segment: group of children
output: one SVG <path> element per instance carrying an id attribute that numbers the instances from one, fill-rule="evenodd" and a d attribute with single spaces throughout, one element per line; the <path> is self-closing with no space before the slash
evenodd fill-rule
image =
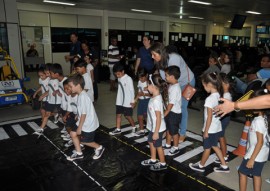
<path id="1" fill-rule="evenodd" d="M 181 74 L 180 69 L 176 66 L 170 66 L 165 70 L 166 82 L 161 78 L 159 74 L 148 75 L 142 68 L 138 72 L 139 79 L 138 86 L 138 92 L 136 96 L 133 85 L 133 80 L 125 73 L 123 64 L 114 64 L 113 71 L 118 80 L 118 89 L 116 101 L 116 127 L 109 135 L 114 135 L 121 134 L 121 117 L 124 115 L 133 128 L 134 136 L 141 136 L 145 134 L 144 123 L 146 120 L 146 128 L 149 132 L 148 137 L 148 141 L 150 148 L 151 158 L 140 162 L 144 166 L 149 166 L 151 170 L 158 171 L 167 169 L 167 165 L 165 160 L 164 149 L 170 149 L 168 156 L 176 155 L 180 152 L 178 131 L 181 120 L 181 98 L 182 100 L 181 91 L 178 81 Z M 61 66 L 59 64 L 47 65 L 46 70 L 39 69 L 40 83 L 40 87 L 34 96 L 40 91 L 42 91 L 40 98 L 42 102 L 42 124 L 36 134 L 42 133 L 50 115 L 61 107 L 62 109 L 61 114 L 68 133 L 64 137 L 68 139 L 68 134 L 71 138 L 70 145 L 74 144 L 76 150 L 67 159 L 71 161 L 78 159 L 83 158 L 82 149 L 80 144 L 95 148 L 94 160 L 100 158 L 105 148 L 94 141 L 95 131 L 99 125 L 98 119 L 93 104 L 93 89 L 90 76 L 87 72 L 87 64 L 83 61 L 79 60 L 73 65 L 77 73 L 66 79 L 63 75 Z M 204 106 L 203 143 L 204 151 L 201 159 L 199 163 L 189 164 L 189 168 L 203 173 L 212 148 L 218 157 L 215 161 L 221 165 L 214 168 L 214 172 L 222 172 L 229 173 L 230 170 L 227 164 L 228 160 L 225 135 L 225 130 L 229 123 L 230 119 L 230 115 L 221 118 L 213 112 L 214 107 L 218 105 L 220 97 L 232 100 L 231 94 L 233 79 L 227 75 L 222 73 L 206 73 L 201 76 L 201 80 L 204 88 L 209 95 L 206 99 Z M 247 153 L 239 169 L 240 179 L 240 187 L 244 190 L 246 182 L 246 176 L 252 174 L 254 178 L 254 186 L 261 187 L 261 172 L 264 164 L 267 160 L 269 151 L 269 144 L 268 113 L 263 110 L 258 111 L 254 111 L 255 117 L 250 128 L 249 137 L 249 142 L 247 148 Z M 133 109 L 138 101 L 138 108 L 137 112 L 139 127 L 136 131 L 135 123 L 133 119 Z M 162 139 L 166 133 L 166 144 L 162 146 Z M 260 93 L 255 93 L 254 96 L 260 95 Z M 220 141 L 220 147 L 217 145 Z"/>
<path id="2" fill-rule="evenodd" d="M 65 126 L 61 131 L 63 139 L 68 142 L 64 145 L 67 147 L 74 145 L 75 149 L 70 156 L 66 159 L 70 161 L 83 158 L 83 155 L 81 146 L 85 145 L 95 149 L 93 159 L 99 159 L 102 155 L 105 149 L 102 145 L 97 144 L 94 140 L 95 134 L 95 130 L 99 127 L 99 123 L 93 104 L 94 99 L 93 96 L 93 87 L 91 78 L 89 73 L 87 73 L 87 64 L 84 60 L 79 60 L 73 65 L 76 73 L 67 78 L 63 76 L 63 71 L 61 65 L 56 63 L 54 64 L 46 64 L 46 68 L 40 68 L 38 72 L 40 88 L 33 94 L 34 99 L 41 90 L 41 95 L 39 98 L 42 104 L 41 108 L 42 122 L 39 129 L 38 129 L 33 133 L 40 136 L 43 132 L 50 116 L 54 115 L 55 119 L 55 123 L 57 123 L 59 114 L 60 114 L 65 125 Z"/>

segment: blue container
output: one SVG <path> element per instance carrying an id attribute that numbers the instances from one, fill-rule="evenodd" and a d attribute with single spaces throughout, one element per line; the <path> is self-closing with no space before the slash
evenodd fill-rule
<path id="1" fill-rule="evenodd" d="M 17 94 L 19 95 L 2 96 L 0 96 L 0 106 L 2 106 L 14 104 L 22 104 L 24 101 L 24 96 L 21 94 Z"/>

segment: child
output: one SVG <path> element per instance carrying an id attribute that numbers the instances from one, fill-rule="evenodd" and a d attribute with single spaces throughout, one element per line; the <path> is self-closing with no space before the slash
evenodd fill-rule
<path id="1" fill-rule="evenodd" d="M 170 85 L 168 91 L 168 98 L 169 98 L 167 107 L 164 113 L 166 124 L 167 129 L 166 136 L 166 143 L 165 148 L 171 148 L 168 155 L 171 156 L 178 154 L 181 151 L 178 147 L 179 141 L 179 137 L 178 133 L 179 129 L 179 125 L 181 122 L 181 89 L 179 85 L 178 80 L 180 77 L 180 70 L 178 66 L 169 66 L 165 71 L 166 80 Z M 171 147 L 171 138 L 173 138 L 173 147 Z"/>
<path id="2" fill-rule="evenodd" d="M 58 77 L 59 73 L 63 73 L 61 66 L 62 65 L 56 64 L 52 64 L 50 67 L 50 78 L 48 85 L 48 102 L 45 106 L 45 114 L 43 120 L 42 118 L 42 123 L 40 127 L 34 134 L 40 135 L 42 134 L 50 116 L 53 113 L 58 113 L 58 111 L 60 107 L 61 102 L 61 98 L 58 94 L 59 90 L 59 82 L 57 78 L 57 75 Z"/>
<path id="3" fill-rule="evenodd" d="M 84 85 L 85 85 L 83 76 L 79 74 L 70 77 L 69 80 L 69 86 L 71 87 L 72 93 L 78 94 L 78 98 L 77 107 L 78 111 L 77 115 L 78 119 L 75 126 L 73 126 L 71 131 L 70 134 L 76 151 L 72 155 L 67 157 L 67 160 L 72 161 L 78 159 L 80 159 L 84 157 L 82 151 L 81 152 L 80 142 L 84 145 L 95 149 L 95 153 L 93 157 L 94 160 L 99 159 L 102 155 L 105 149 L 102 145 L 97 144 L 94 140 L 95 135 L 95 131 L 99 126 L 99 122 L 93 105 L 92 102 L 87 94 L 84 89 Z M 79 138 L 79 134 L 80 136 L 81 134 L 80 139 Z"/>
<path id="4" fill-rule="evenodd" d="M 133 80 L 126 74 L 125 73 L 124 69 L 124 65 L 123 65 L 119 63 L 113 66 L 113 71 L 118 79 L 118 89 L 116 101 L 116 129 L 108 134 L 113 135 L 120 134 L 121 132 L 121 116 L 124 115 L 129 122 L 132 127 L 135 132 L 135 128 L 136 129 L 134 121 L 132 117 L 133 113 L 133 109 L 135 105 L 134 102 L 134 93 Z"/>
<path id="5" fill-rule="evenodd" d="M 88 72 L 87 74 L 87 68 L 86 70 L 87 64 L 85 61 L 81 60 L 77 61 L 74 65 L 74 67 L 77 73 L 82 75 L 84 79 L 85 83 L 84 89 L 87 93 L 87 94 L 92 102 L 94 102 L 94 101 L 93 84 L 90 76 Z"/>
<path id="6" fill-rule="evenodd" d="M 253 120 L 249 129 L 248 136 L 247 150 L 243 160 L 238 171 L 239 171 L 239 181 L 240 191 L 247 191 L 247 176 L 252 174 L 253 178 L 253 187 L 255 191 L 261 190 L 261 186 L 262 182 L 261 175 L 262 170 L 265 163 L 268 159 L 269 151 L 269 135 L 270 131 L 268 127 L 269 117 L 267 114 L 268 110 L 254 110 L 253 113 L 257 116 Z M 250 97 L 256 97 L 267 94 L 267 90 L 258 90 Z"/>
<path id="7" fill-rule="evenodd" d="M 86 54 L 84 58 L 84 60 L 87 64 L 87 68 L 86 66 L 87 72 L 90 76 L 93 83 L 94 83 L 94 68 L 92 64 L 91 63 L 92 57 L 91 59 L 92 55 L 93 54 Z"/>
<path id="8" fill-rule="evenodd" d="M 202 75 L 202 83 L 207 93 L 211 94 L 206 98 L 204 106 L 204 114 L 203 137 L 203 143 L 204 151 L 200 162 L 195 164 L 191 163 L 189 165 L 190 168 L 196 171 L 203 172 L 205 171 L 205 164 L 210 154 L 212 147 L 221 162 L 220 167 L 215 167 L 214 170 L 216 172 L 222 172 L 229 173 L 230 170 L 226 163 L 224 159 L 221 151 L 219 147 L 217 146 L 219 137 L 219 133 L 222 129 L 220 118 L 217 116 L 213 116 L 213 108 L 218 105 L 220 95 L 223 95 L 222 83 L 219 76 L 215 73 L 211 73 Z"/>
<path id="9" fill-rule="evenodd" d="M 220 136 L 219 140 L 220 144 L 220 148 L 222 152 L 225 162 L 228 162 L 227 149 L 227 142 L 225 136 L 225 130 L 229 124 L 230 120 L 230 114 L 227 114 L 227 115 L 221 118 L 222 131 L 220 132 Z M 232 101 L 232 96 L 234 84 L 234 79 L 224 73 L 220 73 L 221 81 L 222 81 L 223 93 L 224 91 L 223 98 Z M 217 163 L 220 163 L 220 160 L 218 158 L 213 162 Z"/>
<path id="10" fill-rule="evenodd" d="M 141 165 L 146 166 L 150 166 L 150 170 L 157 171 L 168 169 L 165 160 L 164 152 L 162 146 L 162 136 L 166 128 L 163 111 L 163 99 L 159 91 L 163 91 L 163 88 L 166 84 L 166 82 L 162 80 L 160 76 L 157 74 L 155 74 L 152 79 L 152 75 L 149 76 L 151 82 L 152 83 L 148 85 L 148 90 L 152 95 L 148 105 L 147 116 L 147 126 L 146 126 L 149 131 L 148 140 L 150 147 L 151 159 L 145 160 L 141 162 Z M 156 152 L 158 153 L 159 159 L 160 162 L 157 161 L 156 156 Z"/>
<path id="11" fill-rule="evenodd" d="M 147 114 L 147 109 L 148 103 L 150 99 L 150 95 L 148 91 L 147 90 L 147 78 L 148 76 L 146 70 L 140 68 L 137 74 L 138 74 L 139 81 L 138 82 L 138 91 L 135 101 L 136 103 L 139 99 L 137 111 L 137 116 L 140 130 L 139 130 L 135 133 L 140 136 L 145 134 L 144 127 L 144 120 L 146 120 Z"/>
<path id="12" fill-rule="evenodd" d="M 46 75 L 45 70 L 45 68 L 40 68 L 38 69 L 39 83 L 40 87 L 37 89 L 33 96 L 34 99 L 38 94 L 40 92 L 41 92 L 41 96 L 39 97 L 39 101 L 41 101 L 41 106 L 40 110 L 42 119 L 44 118 L 45 114 L 45 109 L 44 109 L 47 102 L 48 90 L 48 85 L 50 78 L 50 77 Z"/>
<path id="13" fill-rule="evenodd" d="M 216 57 L 212 55 L 210 55 L 208 61 L 209 66 L 203 73 L 203 74 L 215 72 L 218 73 L 220 73 L 221 67 L 222 67 L 218 61 L 217 57 Z"/>

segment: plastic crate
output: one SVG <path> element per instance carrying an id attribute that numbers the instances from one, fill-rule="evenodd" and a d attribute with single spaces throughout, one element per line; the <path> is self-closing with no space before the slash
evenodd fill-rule
<path id="1" fill-rule="evenodd" d="M 22 104 L 24 101 L 24 96 L 21 94 L 17 94 L 19 95 L 2 96 L 0 94 L 0 106 L 2 106 L 14 104 Z"/>

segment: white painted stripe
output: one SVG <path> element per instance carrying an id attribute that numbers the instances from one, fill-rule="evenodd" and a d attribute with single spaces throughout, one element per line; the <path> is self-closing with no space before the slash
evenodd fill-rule
<path id="1" fill-rule="evenodd" d="M 136 139 L 135 142 L 140 143 L 146 142 L 148 140 L 148 136 L 145 136 L 139 139 Z"/>
<path id="2" fill-rule="evenodd" d="M 136 137 L 140 136 L 138 134 L 131 132 L 133 133 L 131 133 L 124 135 L 124 136 L 128 138 Z"/>
<path id="3" fill-rule="evenodd" d="M 176 161 L 180 163 L 181 163 L 195 156 L 196 155 L 197 155 L 203 152 L 204 151 L 203 146 L 201 146 L 197 148 L 185 153 L 185 154 L 179 156 L 173 159 Z"/>
<path id="4" fill-rule="evenodd" d="M 0 140 L 9 139 L 10 138 L 8 134 L 6 132 L 1 126 L 0 129 Z"/>
<path id="5" fill-rule="evenodd" d="M 206 167 L 214 162 L 214 161 L 217 157 L 215 153 L 214 153 L 212 154 L 211 154 L 205 164 L 205 168 Z M 200 162 L 199 160 L 198 162 Z"/>
<path id="6" fill-rule="evenodd" d="M 121 133 L 129 131 L 133 129 L 133 127 L 129 126 L 130 127 L 121 128 L 121 132 L 123 132 Z"/>
<path id="7" fill-rule="evenodd" d="M 186 136 L 194 139 L 202 142 L 203 141 L 203 137 L 199 135 L 193 133 L 189 131 L 187 131 L 186 134 Z"/>
<path id="8" fill-rule="evenodd" d="M 47 125 L 50 129 L 55 129 L 59 128 L 57 125 L 52 122 L 53 121 L 48 120 Z"/>
<path id="9" fill-rule="evenodd" d="M 27 123 L 34 131 L 38 131 L 36 130 L 40 129 L 40 126 L 38 125 L 34 122 L 29 122 Z"/>
<path id="10" fill-rule="evenodd" d="M 24 118 L 13 120 L 2 122 L 1 121 L 0 125 L 4 125 L 8 124 L 21 122 L 24 121 L 28 121 L 41 118 L 41 117 L 39 114 L 38 116 L 28 117 L 29 118 Z"/>
<path id="11" fill-rule="evenodd" d="M 193 144 L 193 143 L 189 141 L 185 141 L 181 143 L 180 142 L 178 146 L 180 150 L 184 148 Z M 171 149 L 164 149 L 164 154 L 167 155 L 168 155 L 168 154 L 170 150 Z"/>
<path id="12" fill-rule="evenodd" d="M 18 124 L 13 125 L 11 126 L 14 130 L 19 136 L 23 136 L 29 134 Z"/>

